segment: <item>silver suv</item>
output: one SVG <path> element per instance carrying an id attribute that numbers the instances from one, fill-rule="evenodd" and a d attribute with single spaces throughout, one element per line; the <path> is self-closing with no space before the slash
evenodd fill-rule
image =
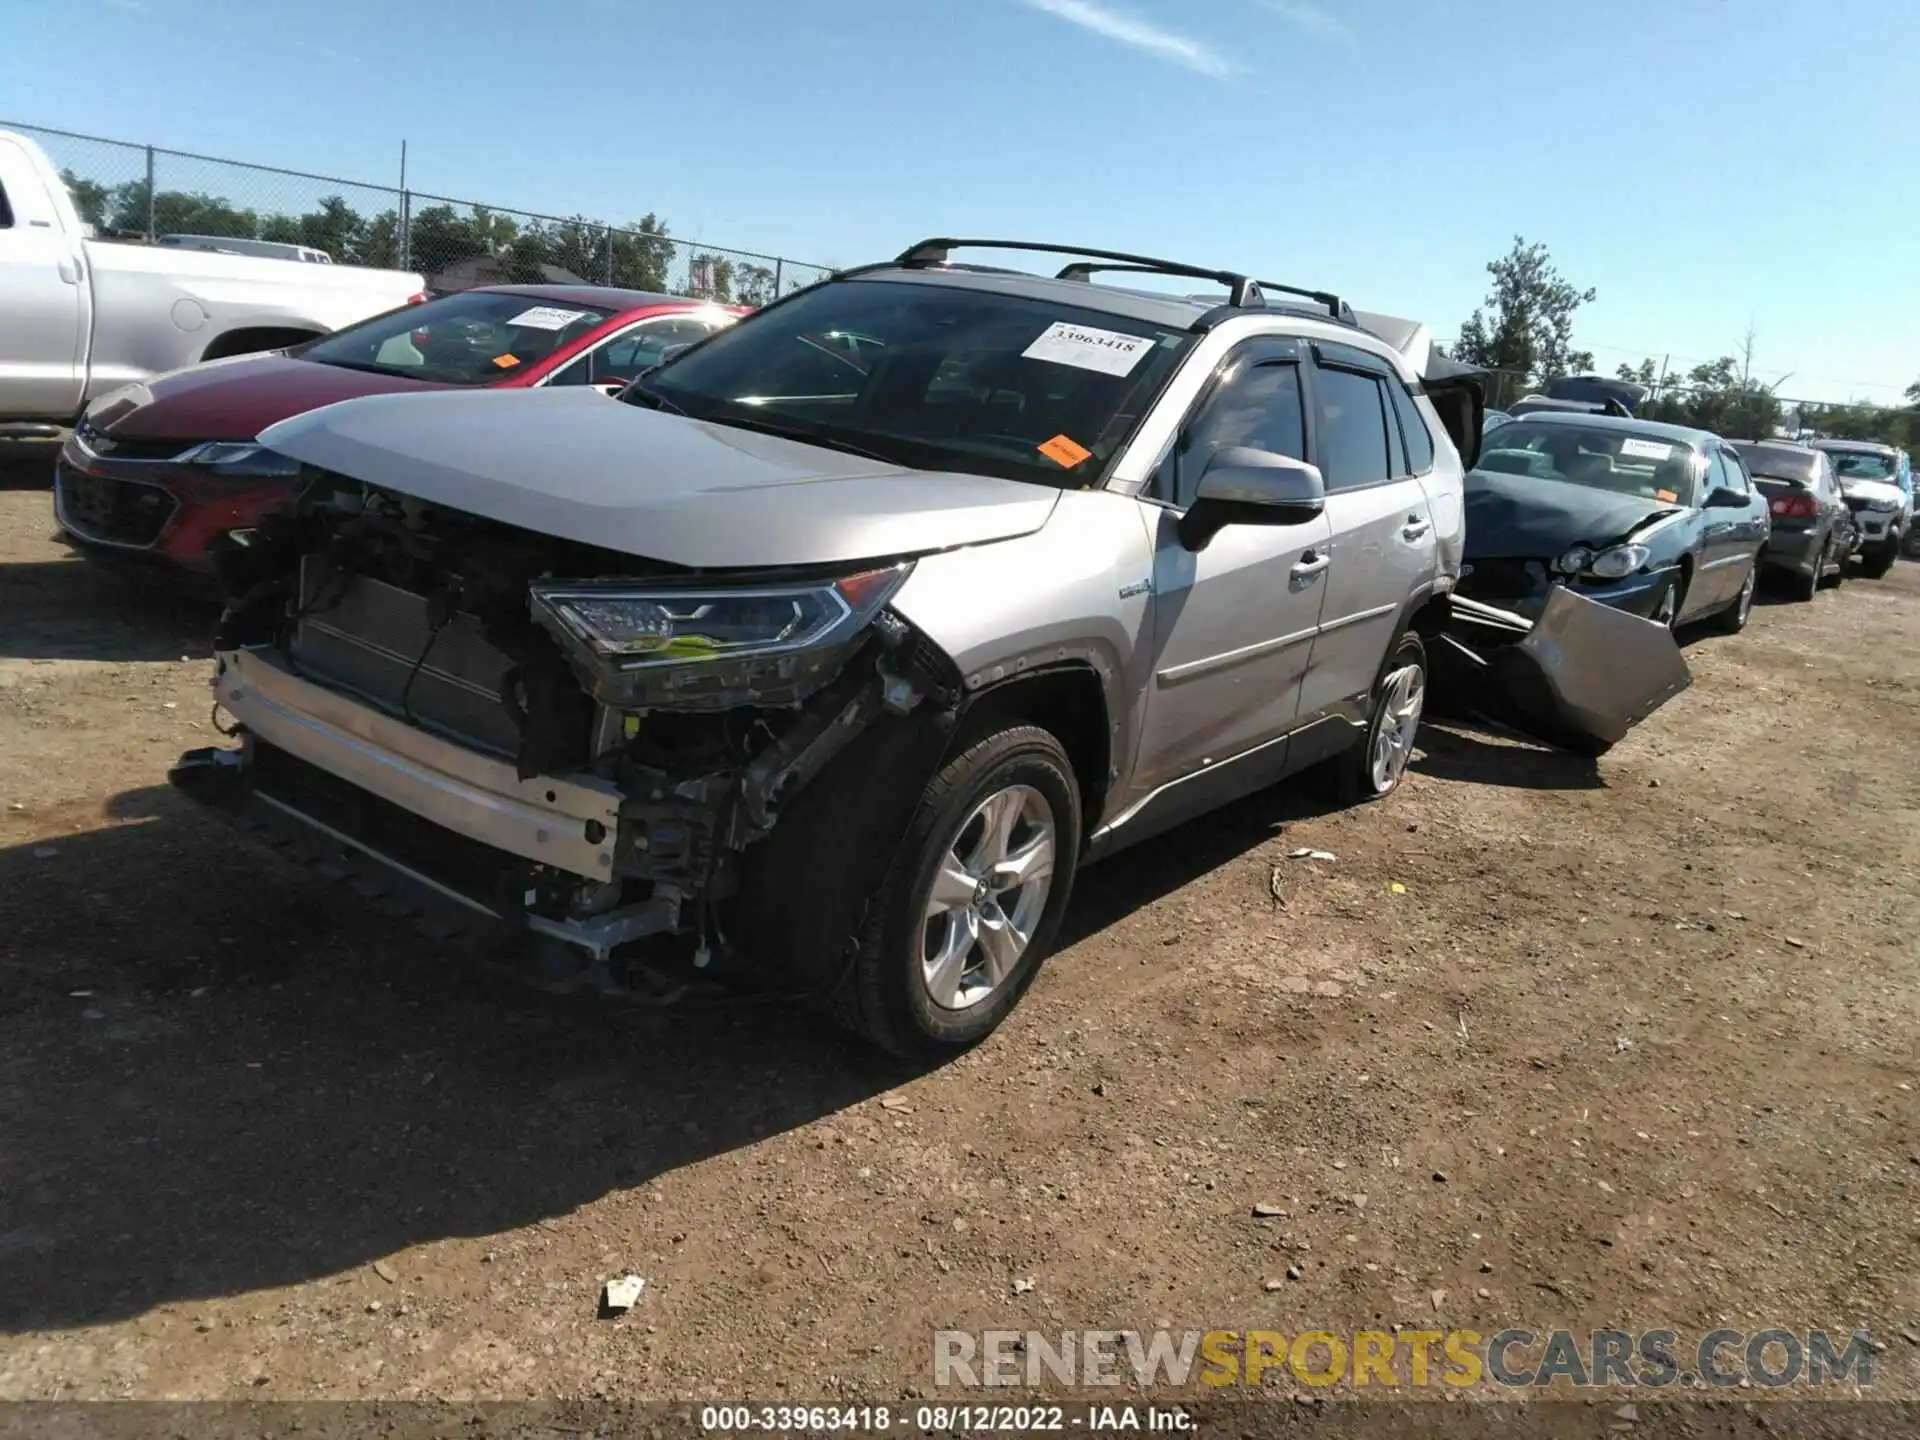
<path id="1" fill-rule="evenodd" d="M 934 1051 L 978 1040 L 1014 1006 L 1056 934 L 1078 866 L 1318 763 L 1357 797 L 1385 796 L 1401 781 L 1422 715 L 1428 655 L 1462 556 L 1462 448 L 1478 447 L 1478 386 L 1431 379 L 1425 326 L 1360 321 L 1338 298 L 1138 256 L 1018 244 L 1077 257 L 1054 277 L 956 264 L 944 239 L 784 298 L 643 376 L 620 398 L 563 390 L 366 398 L 274 425 L 261 441 L 307 467 L 298 509 L 230 545 L 215 690 L 242 743 L 183 756 L 174 779 L 199 797 L 244 807 L 423 918 L 534 932 L 554 960 L 601 984 L 623 973 L 640 938 L 679 933 L 697 965 L 738 966 L 778 989 L 828 996 L 846 1023 L 895 1053 Z M 1094 281 L 1113 270 L 1218 282 L 1225 300 L 1149 293 Z"/>

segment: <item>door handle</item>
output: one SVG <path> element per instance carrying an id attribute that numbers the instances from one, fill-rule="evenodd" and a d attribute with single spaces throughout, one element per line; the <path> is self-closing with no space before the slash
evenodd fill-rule
<path id="1" fill-rule="evenodd" d="M 62 256 L 57 263 L 57 271 L 63 282 L 72 285 L 77 285 L 79 280 L 78 265 L 72 258 Z"/>
<path id="2" fill-rule="evenodd" d="M 1408 515 L 1407 521 L 1402 531 L 1403 538 L 1411 541 L 1420 539 L 1430 530 L 1430 522 L 1425 518 L 1417 514 Z"/>
<path id="3" fill-rule="evenodd" d="M 1306 579 L 1325 571 L 1331 564 L 1331 553 L 1320 553 L 1310 550 L 1303 554 L 1300 560 L 1292 567 L 1291 574 L 1294 579 Z"/>

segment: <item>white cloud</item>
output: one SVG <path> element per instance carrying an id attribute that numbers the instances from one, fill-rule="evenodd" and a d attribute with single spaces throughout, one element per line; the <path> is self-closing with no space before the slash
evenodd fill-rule
<path id="1" fill-rule="evenodd" d="M 1153 57 L 1217 79 L 1227 78 L 1241 69 L 1202 41 L 1170 31 L 1139 17 L 1087 0 L 1024 0 L 1030 6 L 1079 27 L 1128 46 Z"/>
<path id="2" fill-rule="evenodd" d="M 1264 0 L 1266 7 L 1312 37 L 1330 43 L 1350 46 L 1357 43 L 1357 37 L 1351 28 L 1338 17 L 1304 0 Z"/>

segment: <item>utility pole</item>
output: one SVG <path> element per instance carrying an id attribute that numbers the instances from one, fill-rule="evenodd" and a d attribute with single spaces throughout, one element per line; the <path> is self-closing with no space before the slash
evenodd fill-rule
<path id="1" fill-rule="evenodd" d="M 407 188 L 407 141 L 403 137 L 400 147 L 399 197 L 396 212 L 398 235 L 399 269 L 404 270 L 410 269 L 410 199 Z"/>

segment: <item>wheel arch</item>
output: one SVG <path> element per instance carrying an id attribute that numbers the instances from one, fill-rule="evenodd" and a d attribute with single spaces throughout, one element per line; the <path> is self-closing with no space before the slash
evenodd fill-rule
<path id="1" fill-rule="evenodd" d="M 1089 662 L 1067 661 L 1014 674 L 969 693 L 961 724 L 979 724 L 989 717 L 1024 722 L 1050 731 L 1061 743 L 1071 760 L 1081 795 L 1084 838 L 1096 829 L 1114 779 L 1116 730 L 1104 680 Z"/>
<path id="2" fill-rule="evenodd" d="M 201 352 L 200 360 L 206 361 L 290 347 L 320 338 L 325 332 L 317 328 L 286 325 L 239 326 L 223 332 L 212 339 Z"/>

